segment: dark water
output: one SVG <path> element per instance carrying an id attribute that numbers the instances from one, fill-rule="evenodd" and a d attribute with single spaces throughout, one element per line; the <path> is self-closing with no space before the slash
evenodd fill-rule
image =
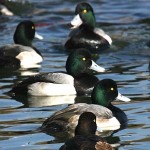
<path id="1" fill-rule="evenodd" d="M 11 89 L 14 84 L 30 75 L 42 72 L 47 72 L 65 70 L 65 63 L 67 56 L 63 49 L 62 44 L 69 33 L 69 29 L 67 23 L 72 19 L 75 6 L 80 1 L 67 1 L 59 0 L 55 1 L 51 0 L 31 0 L 29 4 L 18 7 L 17 15 L 11 17 L 5 16 L 0 16 L 0 46 L 13 42 L 12 37 L 16 26 L 21 20 L 30 19 L 36 23 L 38 32 L 45 37 L 43 41 L 34 41 L 34 45 L 40 50 L 45 59 L 40 68 L 27 70 L 20 70 L 13 72 L 1 72 L 0 75 L 0 149 L 5 150 L 13 150 L 22 149 L 26 150 L 45 149 L 57 150 L 63 143 L 65 139 L 60 139 L 56 137 L 37 132 L 38 133 L 33 133 L 32 131 L 38 128 L 46 118 L 56 111 L 66 107 L 68 103 L 73 103 L 75 96 L 65 97 L 33 97 L 16 99 L 12 99 L 3 93 Z M 120 92 L 132 99 L 132 101 L 128 103 L 115 102 L 115 104 L 125 112 L 129 119 L 129 124 L 128 128 L 115 133 L 107 138 L 108 142 L 117 146 L 116 149 L 123 150 L 149 150 L 150 144 L 150 63 L 150 49 L 147 45 L 150 41 L 150 14 L 149 16 L 150 1 L 146 0 L 122 0 L 118 1 L 102 0 L 89 0 L 94 9 L 97 20 L 97 25 L 103 29 L 112 37 L 113 41 L 112 47 L 97 58 L 96 62 L 107 69 L 107 72 L 96 76 L 101 79 L 106 78 L 112 78 L 117 82 Z M 11 3 L 11 9 L 15 9 Z M 65 104 L 60 104 L 63 100 Z"/>

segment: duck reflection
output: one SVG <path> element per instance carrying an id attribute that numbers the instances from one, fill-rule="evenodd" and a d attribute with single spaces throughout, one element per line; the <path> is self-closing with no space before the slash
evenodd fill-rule
<path id="1" fill-rule="evenodd" d="M 39 74 L 39 70 L 41 66 L 40 64 L 38 67 L 32 68 L 23 69 L 19 68 L 21 69 L 15 68 L 11 69 L 13 68 L 11 66 L 7 68 L 0 69 L 0 78 L 10 78 L 14 76 L 16 76 L 16 78 L 15 83 L 17 79 L 17 82 L 21 80 L 22 80 L 21 77 L 30 76 L 34 75 Z"/>
<path id="2" fill-rule="evenodd" d="M 69 104 L 74 104 L 76 100 L 76 95 L 60 96 L 39 96 L 41 97 L 34 96 L 30 96 L 20 95 L 18 96 L 18 95 L 11 98 L 16 100 L 24 104 L 24 107 L 39 107 L 52 106 L 56 105 Z M 78 102 L 78 97 L 77 100 Z"/>

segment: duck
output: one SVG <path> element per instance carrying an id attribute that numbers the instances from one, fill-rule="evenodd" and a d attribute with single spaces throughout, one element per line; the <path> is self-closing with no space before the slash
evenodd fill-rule
<path id="1" fill-rule="evenodd" d="M 70 53 L 67 59 L 66 64 L 66 72 L 55 72 L 43 73 L 36 75 L 32 76 L 17 84 L 11 89 L 8 93 L 15 96 L 16 95 L 20 94 L 36 96 L 51 96 L 70 95 L 82 95 L 91 93 L 92 89 L 93 89 L 95 84 L 97 83 L 99 79 L 92 73 L 95 73 L 104 72 L 105 68 L 102 67 L 97 64 L 92 60 L 92 56 L 90 52 L 86 49 L 82 48 L 83 49 L 77 49 Z"/>
<path id="2" fill-rule="evenodd" d="M 61 146 L 59 150 L 93 150 L 113 150 L 113 147 L 105 141 L 102 137 L 95 135 L 97 127 L 96 122 L 96 117 L 94 113 L 90 112 L 83 112 L 80 116 L 78 122 L 78 123 L 75 129 L 75 136 L 67 140 L 64 145 Z"/>
<path id="3" fill-rule="evenodd" d="M 123 96 L 119 91 L 118 93 L 117 85 L 115 81 L 111 79 L 101 79 L 95 86 L 91 94 L 91 104 L 83 103 L 76 103 L 68 106 L 63 109 L 56 112 L 44 121 L 40 128 L 41 131 L 46 133 L 49 134 L 53 134 L 59 132 L 65 132 L 71 136 L 73 136 L 74 130 L 77 125 L 79 117 L 82 113 L 87 111 L 91 112 L 95 114 L 97 119 L 97 133 L 99 136 L 101 132 L 110 131 L 115 131 L 121 129 L 126 128 L 128 120 L 126 114 L 119 108 L 113 105 L 111 102 L 117 99 L 123 101 L 127 102 L 131 99 L 125 96 Z"/>
<path id="4" fill-rule="evenodd" d="M 32 42 L 34 38 L 35 37 L 42 40 L 44 38 L 35 32 L 35 26 L 33 22 L 29 20 L 24 20 L 19 23 L 16 28 L 13 39 L 14 39 L 14 44 L 8 44 L 4 46 L 0 47 L 0 65 L 3 69 L 6 66 L 17 66 L 23 68 L 27 68 L 35 65 L 42 62 L 43 60 L 43 58 L 41 54 L 36 48 L 32 46 Z"/>
<path id="5" fill-rule="evenodd" d="M 13 16 L 14 14 L 15 13 L 11 12 L 6 6 L 5 7 L 3 2 L 4 1 L 0 2 L 0 15 Z"/>
<path id="6" fill-rule="evenodd" d="M 108 35 L 101 29 L 96 27 L 96 20 L 94 12 L 92 7 L 89 3 L 85 2 L 80 2 L 82 3 L 77 4 L 75 11 L 75 16 L 71 22 L 71 29 L 74 29 L 70 32 L 69 36 L 64 45 L 65 50 L 69 52 L 73 49 L 78 48 L 89 48 L 93 53 L 102 51 L 108 48 L 109 48 L 112 43 L 112 40 L 109 35 Z"/>

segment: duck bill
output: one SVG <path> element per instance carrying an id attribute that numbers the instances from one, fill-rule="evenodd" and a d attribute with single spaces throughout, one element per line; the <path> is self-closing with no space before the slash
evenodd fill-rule
<path id="1" fill-rule="evenodd" d="M 73 19 L 71 22 L 71 27 L 72 25 L 71 29 L 73 29 L 77 28 L 83 23 L 78 13 Z"/>
<path id="2" fill-rule="evenodd" d="M 118 100 L 122 101 L 127 102 L 131 101 L 131 99 L 127 97 L 122 95 L 123 94 L 118 93 L 118 95 L 116 99 L 117 100 Z"/>
<path id="3" fill-rule="evenodd" d="M 92 60 L 92 64 L 90 68 L 88 69 L 90 69 L 97 72 L 105 72 L 106 71 L 105 68 L 102 67 L 98 65 L 93 61 Z"/>
<path id="4" fill-rule="evenodd" d="M 36 31 L 35 34 L 35 38 L 40 39 L 38 40 L 43 40 L 44 39 L 43 36 L 39 35 Z"/>

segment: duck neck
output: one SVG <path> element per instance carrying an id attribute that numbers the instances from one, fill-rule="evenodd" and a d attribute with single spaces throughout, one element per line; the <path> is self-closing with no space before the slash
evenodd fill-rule
<path id="1" fill-rule="evenodd" d="M 107 107 L 112 111 L 113 115 L 117 118 L 117 121 L 118 119 L 121 124 L 127 123 L 128 120 L 126 114 L 119 108 L 111 104 Z"/>
<path id="2" fill-rule="evenodd" d="M 94 124 L 93 123 L 90 127 L 89 125 L 85 123 L 85 124 L 80 125 L 82 124 L 78 124 L 75 130 L 75 135 L 77 136 L 78 135 L 85 136 L 89 136 L 95 134 L 96 130 L 95 132 L 96 125 Z"/>

